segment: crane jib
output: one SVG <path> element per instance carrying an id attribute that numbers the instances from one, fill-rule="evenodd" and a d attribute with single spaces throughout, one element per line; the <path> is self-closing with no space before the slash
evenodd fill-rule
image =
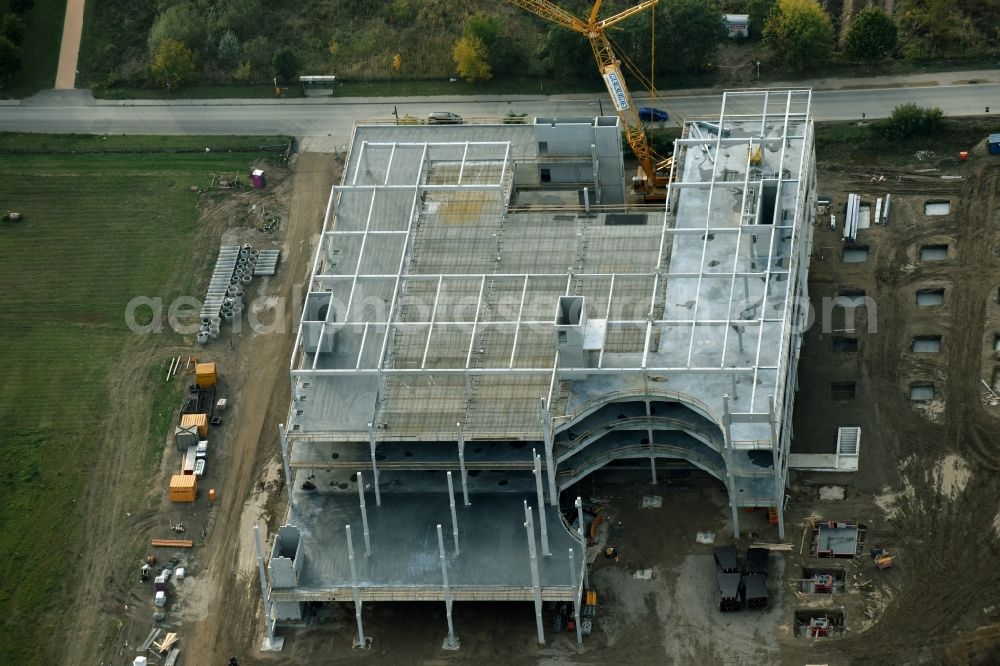
<path id="1" fill-rule="evenodd" d="M 618 111 L 623 111 L 629 109 L 629 101 L 619 72 L 610 68 L 604 71 L 604 78 L 608 89 Z"/>

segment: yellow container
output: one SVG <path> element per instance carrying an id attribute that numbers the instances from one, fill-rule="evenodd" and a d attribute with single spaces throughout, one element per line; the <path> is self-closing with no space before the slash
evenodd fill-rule
<path id="1" fill-rule="evenodd" d="M 200 438 L 204 439 L 207 438 L 208 419 L 207 415 L 203 413 L 197 414 L 181 414 L 180 428 L 196 427 Z"/>
<path id="2" fill-rule="evenodd" d="M 208 363 L 195 363 L 196 385 L 203 388 L 211 387 L 215 385 L 217 380 L 217 374 L 216 363 L 212 362 Z"/>
<path id="3" fill-rule="evenodd" d="M 194 502 L 197 494 L 197 477 L 193 475 L 176 474 L 171 476 L 168 493 L 168 499 L 173 502 Z"/>

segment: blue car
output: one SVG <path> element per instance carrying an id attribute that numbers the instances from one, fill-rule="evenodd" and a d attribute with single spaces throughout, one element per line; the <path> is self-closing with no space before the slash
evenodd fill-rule
<path id="1" fill-rule="evenodd" d="M 669 117 L 667 112 L 658 108 L 648 107 L 641 107 L 638 111 L 640 119 L 644 121 L 667 121 Z"/>

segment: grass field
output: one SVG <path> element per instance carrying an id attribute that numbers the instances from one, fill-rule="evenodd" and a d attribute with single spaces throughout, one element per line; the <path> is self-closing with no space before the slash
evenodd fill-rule
<path id="1" fill-rule="evenodd" d="M 1 92 L 2 96 L 15 97 L 23 97 L 28 96 L 40 90 L 53 87 L 57 68 L 66 6 L 66 0 L 35 0 L 34 6 L 28 15 L 28 31 L 22 47 L 24 55 L 23 66 L 7 88 Z"/>
<path id="2" fill-rule="evenodd" d="M 0 476 L 0 664 L 56 663 L 51 653 L 75 578 L 89 573 L 74 570 L 83 497 L 106 414 L 117 406 L 115 396 L 108 396 L 109 375 L 121 350 L 133 339 L 122 316 L 127 302 L 136 295 L 163 296 L 165 302 L 181 293 L 191 293 L 201 275 L 191 267 L 203 265 L 203 258 L 185 247 L 198 232 L 198 197 L 188 187 L 208 184 L 213 172 L 243 170 L 255 154 L 223 152 L 149 155 L 152 145 L 167 149 L 191 147 L 188 140 L 144 137 L 139 144 L 144 154 L 111 153 L 45 154 L 3 154 L 0 158 L 0 200 L 5 208 L 21 210 L 26 220 L 16 223 L 0 222 L 0 365 L 0 456 L 4 461 Z M 161 383 L 151 387 L 151 403 L 142 418 L 149 418 L 150 442 L 135 442 L 151 472 L 157 464 L 175 395 Z M 95 138 L 0 136 L 0 152 L 37 143 L 47 149 L 80 150 Z M 277 143 L 281 140 L 256 137 L 219 139 L 239 148 L 259 143 Z M 164 374 L 151 363 L 148 373 L 150 383 Z M 113 138 L 115 150 L 126 149 L 129 139 Z M 171 340 L 149 338 L 150 348 Z M 173 284 L 175 293 L 165 293 L 164 284 Z"/>
<path id="3" fill-rule="evenodd" d="M 912 162 L 917 151 L 932 151 L 934 155 L 929 164 L 957 162 L 959 150 L 970 150 L 991 132 L 995 131 L 996 123 L 986 118 L 951 119 L 946 117 L 942 130 L 931 136 L 892 141 L 883 139 L 877 131 L 877 121 L 865 124 L 854 122 L 817 123 L 815 136 L 818 159 L 848 163 L 890 166 L 902 163 Z"/>

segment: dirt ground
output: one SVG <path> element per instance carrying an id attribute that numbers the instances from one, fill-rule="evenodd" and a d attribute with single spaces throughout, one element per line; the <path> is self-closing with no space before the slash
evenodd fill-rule
<path id="1" fill-rule="evenodd" d="M 266 307 L 257 318 L 270 329 L 266 332 L 252 332 L 245 317 L 240 333 L 224 325 L 222 339 L 200 349 L 192 338 L 175 347 L 138 339 L 126 350 L 114 379 L 114 394 L 126 397 L 105 428 L 105 458 L 94 463 L 97 477 L 87 498 L 87 542 L 81 545 L 79 597 L 69 618 L 70 631 L 64 663 L 129 663 L 153 624 L 152 585 L 138 583 L 138 566 L 151 538 L 189 538 L 197 544 L 193 550 L 157 550 L 161 566 L 176 556 L 188 577 L 174 584 L 163 629 L 181 634 L 182 664 L 218 664 L 228 660 L 229 645 L 248 645 L 258 623 L 252 614 L 260 599 L 255 567 L 237 561 L 238 550 L 253 550 L 252 524 L 268 520 L 267 499 L 275 499 L 282 482 L 273 461 L 278 450 L 276 425 L 284 419 L 289 401 L 288 365 L 303 296 L 301 288 L 311 262 L 330 189 L 340 169 L 331 155 L 308 153 L 299 155 L 290 172 L 270 167 L 268 194 L 222 195 L 205 206 L 203 238 L 194 246 L 212 248 L 206 266 L 213 265 L 218 244 L 249 242 L 260 248 L 281 247 L 282 253 L 276 276 L 256 279 L 248 292 Z M 139 417 L 137 406 L 150 404 L 146 368 L 166 356 L 193 354 L 220 364 L 219 396 L 229 399 L 222 426 L 211 431 L 209 464 L 195 505 L 172 504 L 166 500 L 166 480 L 178 466 L 179 456 L 170 440 L 166 443 L 157 490 L 138 514 L 122 494 L 105 492 L 106 488 L 147 485 L 137 466 L 137 448 L 128 444 L 146 439 L 146 413 Z M 249 201 L 265 202 L 269 214 L 278 213 L 282 219 L 277 231 L 268 235 L 251 226 L 259 209 L 250 210 Z M 245 525 L 241 523 L 245 501 L 257 513 Z M 192 371 L 177 373 L 180 385 L 192 383 Z M 209 487 L 217 489 L 218 499 L 212 506 L 207 497 Z M 186 532 L 176 535 L 168 527 L 183 522 Z M 115 567 L 124 558 L 125 569 Z"/>
<path id="2" fill-rule="evenodd" d="M 697 532 L 713 532 L 716 545 L 733 542 L 723 486 L 704 474 L 662 475 L 654 486 L 647 471 L 604 470 L 581 484 L 586 495 L 602 503 L 608 520 L 606 543 L 619 549 L 617 561 L 597 555 L 590 578 L 601 599 L 594 633 L 580 649 L 569 633 L 552 635 L 546 614 L 547 644 L 536 644 L 531 604 L 455 604 L 455 624 L 463 646 L 456 654 L 440 649 L 446 628 L 443 604 L 371 604 L 365 607 L 365 626 L 374 639 L 371 651 L 352 650 L 353 612 L 347 605 L 314 608 L 308 627 L 282 630 L 287 642 L 282 653 L 260 653 L 260 606 L 250 526 L 279 523 L 284 501 L 275 429 L 287 410 L 290 332 L 242 337 L 225 357 L 231 382 L 238 382 L 222 440 L 221 476 L 211 479 L 221 495 L 214 508 L 202 500 L 188 513 L 168 505 L 125 520 L 120 506 L 106 512 L 108 524 L 94 524 L 94 543 L 114 543 L 116 536 L 136 530 L 162 537 L 167 520 L 185 520 L 204 532 L 194 553 L 182 553 L 190 576 L 177 587 L 166 625 L 182 633 L 182 664 L 221 664 L 234 655 L 244 664 L 361 662 L 370 663 L 651 664 L 896 663 L 991 664 L 1000 648 L 1000 571 L 995 564 L 1000 553 L 1000 455 L 991 438 L 1000 414 L 981 379 L 1000 390 L 1000 354 L 992 350 L 1000 328 L 1000 163 L 989 161 L 980 145 L 969 164 L 941 160 L 891 168 L 819 164 L 820 192 L 834 197 L 832 209 L 841 221 L 848 191 L 861 193 L 866 204 L 890 191 L 894 198 L 889 224 L 860 231 L 856 245 L 870 250 L 867 263 L 844 263 L 840 232 L 830 231 L 828 216 L 817 219 L 809 287 L 813 304 L 822 316 L 824 298 L 863 290 L 868 300 L 851 325 L 841 308 L 818 320 L 805 334 L 796 409 L 795 451 L 830 451 L 838 425 L 862 426 L 860 470 L 855 474 L 792 474 L 786 518 L 788 552 L 771 553 L 768 610 L 721 615 L 716 608 L 712 546 L 695 541 Z M 304 278 L 334 170 L 332 158 L 306 153 L 294 168 L 284 262 L 272 292 L 301 301 L 293 286 Z M 832 562 L 810 556 L 810 519 L 855 521 L 866 527 L 864 548 L 883 546 L 897 558 L 895 568 L 879 572 L 867 557 Z M 123 660 L 152 626 L 148 589 L 123 595 L 101 594 L 103 576 L 86 585 L 95 620 L 124 603 L 137 604 L 105 664 Z M 813 640 L 794 637 L 795 611 L 821 608 L 843 612 L 846 630 L 836 638 Z M 841 567 L 848 586 L 843 594 L 816 595 L 800 592 L 803 567 Z M 741 549 L 756 539 L 778 541 L 763 512 L 741 513 Z M 941 335 L 939 353 L 912 352 L 913 336 Z M 944 287 L 944 304 L 918 308 L 916 291 Z M 126 460 L 108 462 L 109 484 L 130 482 Z M 934 384 L 934 400 L 915 403 L 908 398 L 912 383 Z M 944 261 L 920 260 L 921 246 L 948 244 Z M 951 202 L 949 215 L 929 217 L 923 211 L 926 200 Z M 835 351 L 832 338 L 857 337 L 857 352 Z M 854 384 L 854 398 L 831 394 L 832 383 Z M 662 497 L 660 509 L 641 509 L 646 494 Z M 94 651 L 66 663 L 96 663 Z M 86 616 L 76 623 L 81 642 L 87 635 Z"/>
<path id="3" fill-rule="evenodd" d="M 998 292 L 1000 285 L 1000 164 L 979 145 L 967 164 L 951 158 L 926 159 L 893 169 L 819 164 L 820 192 L 833 195 L 832 211 L 841 218 L 848 191 L 860 193 L 867 204 L 888 191 L 893 195 L 889 224 L 860 231 L 856 245 L 870 249 L 866 263 L 842 263 L 841 225 L 836 234 L 820 221 L 817 228 L 809 283 L 813 304 L 820 313 L 822 299 L 861 289 L 870 300 L 857 317 L 852 334 L 841 310 L 824 328 L 822 318 L 807 333 L 800 367 L 802 388 L 796 402 L 796 449 L 814 451 L 830 448 L 840 425 L 861 425 L 861 469 L 847 484 L 848 503 L 858 513 L 822 511 L 826 518 L 854 519 L 869 525 L 868 545 L 882 545 L 897 555 L 898 567 L 884 575 L 885 608 L 871 626 L 830 644 L 830 650 L 858 664 L 891 654 L 904 659 L 924 658 L 930 663 L 996 663 L 1000 609 L 995 599 L 1000 576 L 995 564 L 1000 546 L 1000 483 L 996 474 L 1000 458 L 994 439 L 1000 407 L 984 405 L 985 381 L 995 383 L 999 356 L 994 350 L 994 334 L 1000 327 Z M 918 353 L 911 350 L 914 336 L 941 335 L 939 353 Z M 916 290 L 944 288 L 944 302 L 936 306 L 917 306 Z M 831 400 L 831 382 L 855 382 L 854 399 Z M 920 251 L 924 245 L 948 245 L 946 260 L 922 261 Z M 911 402 L 910 385 L 934 384 L 934 400 Z M 834 336 L 857 337 L 858 352 L 833 351 Z M 950 201 L 948 216 L 925 216 L 926 201 Z M 799 485 L 818 479 L 801 476 Z"/>

